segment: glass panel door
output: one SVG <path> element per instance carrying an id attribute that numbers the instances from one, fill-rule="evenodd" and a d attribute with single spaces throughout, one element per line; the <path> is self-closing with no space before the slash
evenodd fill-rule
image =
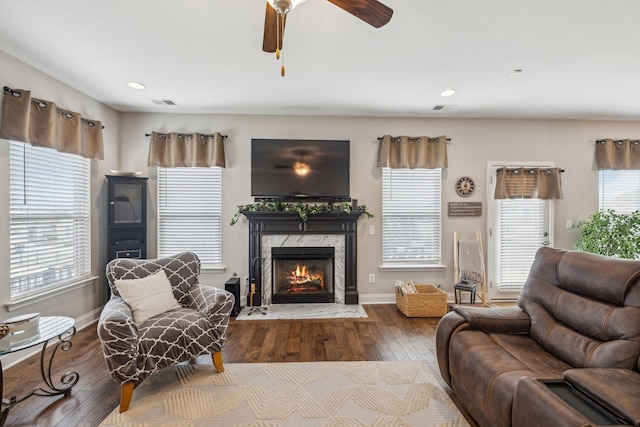
<path id="1" fill-rule="evenodd" d="M 517 299 L 527 278 L 537 250 L 542 246 L 553 246 L 552 219 L 552 201 L 537 199 L 506 199 L 498 200 L 494 199 L 496 169 L 505 165 L 489 166 L 490 200 L 488 213 L 489 217 L 488 290 L 490 299 L 494 300 L 507 299 Z M 548 163 L 544 164 L 508 165 L 512 167 L 524 166 L 529 167 L 551 167 Z"/>

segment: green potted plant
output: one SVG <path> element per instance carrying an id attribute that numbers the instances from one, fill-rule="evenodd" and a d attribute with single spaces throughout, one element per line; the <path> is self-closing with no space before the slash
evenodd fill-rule
<path id="1" fill-rule="evenodd" d="M 581 229 L 581 234 L 575 246 L 577 250 L 605 255 L 619 258 L 634 259 L 640 259 L 640 211 L 636 211 L 630 214 L 617 213 L 612 210 L 605 210 L 593 213 L 588 220 L 579 222 L 576 227 Z"/>

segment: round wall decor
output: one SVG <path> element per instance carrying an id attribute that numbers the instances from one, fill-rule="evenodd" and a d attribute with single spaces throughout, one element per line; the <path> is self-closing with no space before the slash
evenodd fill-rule
<path id="1" fill-rule="evenodd" d="M 457 194 L 462 197 L 467 197 L 473 194 L 475 188 L 475 184 L 473 180 L 469 177 L 464 176 L 459 178 L 456 182 L 455 186 Z"/>

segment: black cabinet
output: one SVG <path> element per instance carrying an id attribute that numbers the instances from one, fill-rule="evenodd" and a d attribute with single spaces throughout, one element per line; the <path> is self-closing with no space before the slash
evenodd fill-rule
<path id="1" fill-rule="evenodd" d="M 146 258 L 147 221 L 146 214 L 147 177 L 140 177 L 107 175 L 108 191 L 108 261 L 117 258 Z"/>

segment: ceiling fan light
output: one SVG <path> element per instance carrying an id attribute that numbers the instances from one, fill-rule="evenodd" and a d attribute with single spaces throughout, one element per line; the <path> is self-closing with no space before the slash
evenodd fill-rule
<path id="1" fill-rule="evenodd" d="M 307 0 L 266 0 L 279 14 L 284 15 L 291 11 L 298 5 L 302 3 Z"/>

